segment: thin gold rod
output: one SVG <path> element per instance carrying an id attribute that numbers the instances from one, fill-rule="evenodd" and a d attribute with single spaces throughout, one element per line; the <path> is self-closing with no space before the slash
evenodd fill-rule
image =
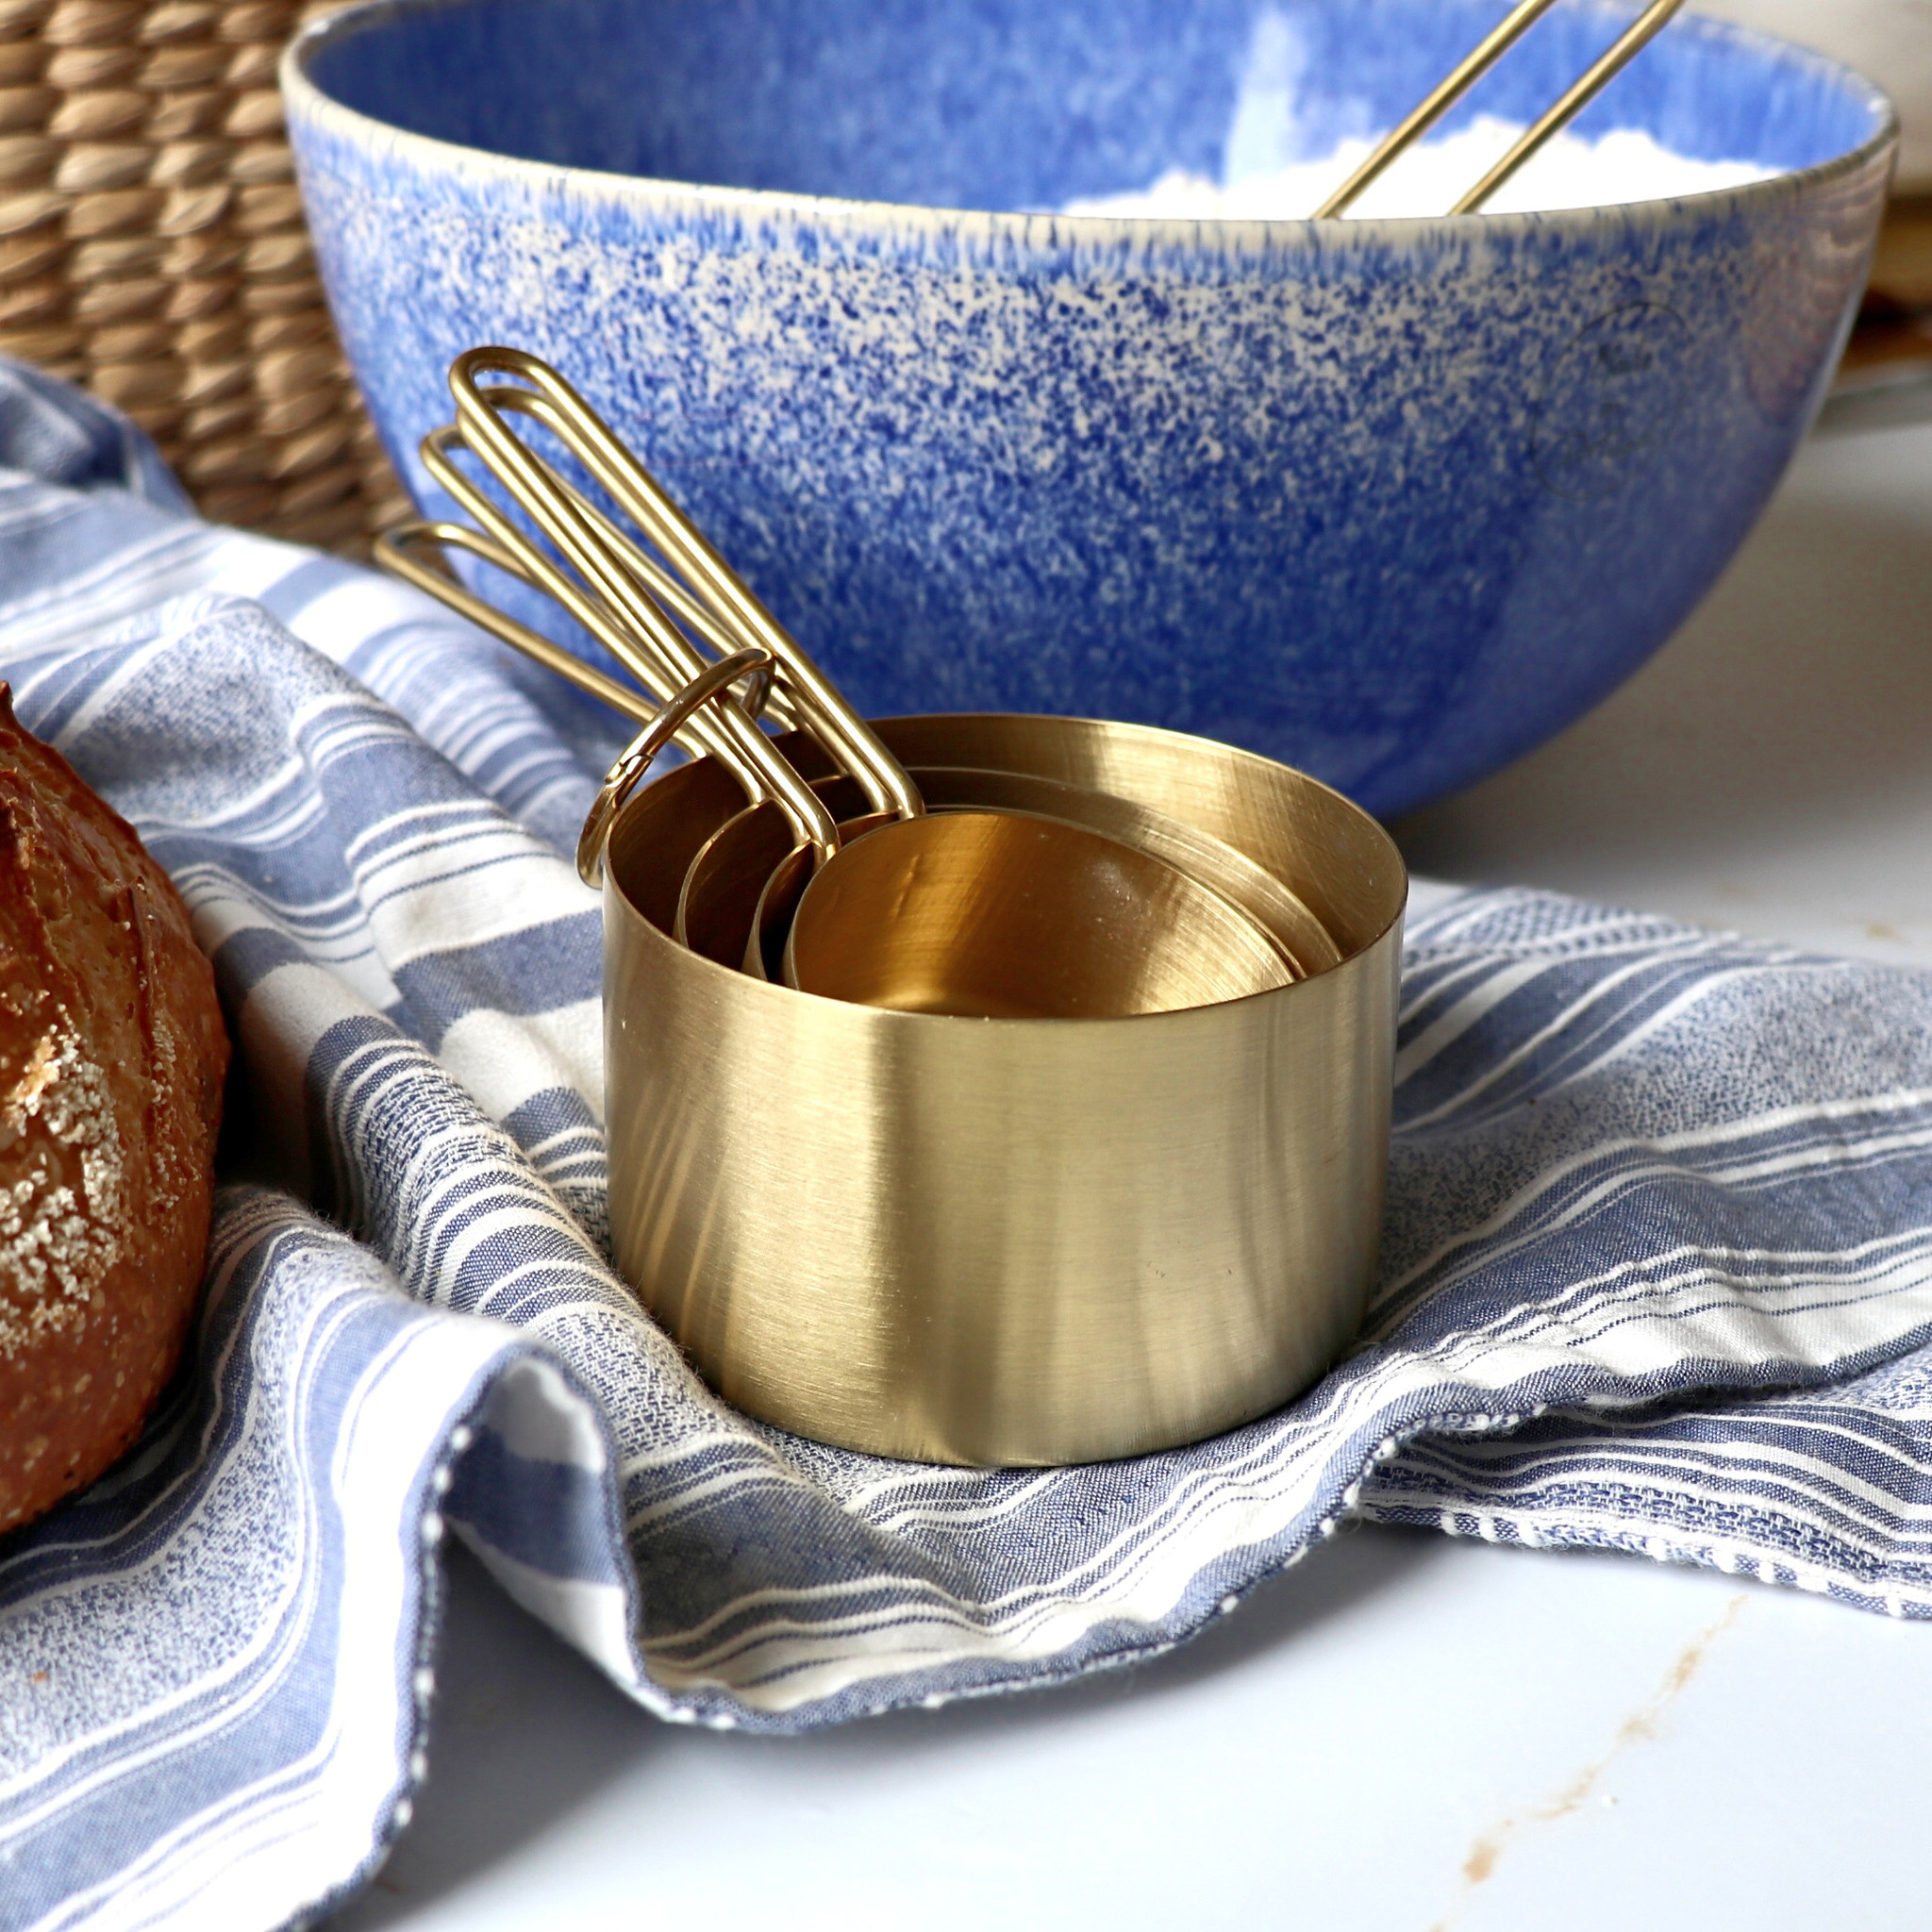
<path id="1" fill-rule="evenodd" d="M 1645 11 L 1451 210 L 1453 214 L 1473 213 L 1591 100 L 1665 26 L 1680 8 L 1684 0 L 1654 0 Z"/>
<path id="2" fill-rule="evenodd" d="M 910 779 L 871 731 L 712 547 L 636 457 L 618 441 L 564 377 L 524 351 L 471 351 L 503 373 L 521 375 L 550 407 L 538 413 L 668 558 L 682 570 L 696 594 L 739 646 L 767 648 L 787 675 L 794 703 L 857 777 L 873 804 L 904 816 L 916 816 L 924 808 Z M 506 388 L 477 391 L 494 406 L 513 392 Z M 631 556 L 642 556 L 625 541 Z"/>
<path id="3" fill-rule="evenodd" d="M 641 639 L 533 542 L 454 460 L 454 451 L 468 448 L 459 426 L 447 424 L 425 436 L 419 455 L 431 479 L 483 528 L 491 550 L 464 545 L 556 601 L 607 648 L 641 685 L 664 697 L 686 682 L 676 664 L 666 664 L 648 639 Z M 719 758 L 755 798 L 764 794 L 755 771 L 716 712 L 708 710 L 692 721 L 692 731 L 702 749 Z"/>
<path id="4" fill-rule="evenodd" d="M 490 604 L 418 553 L 446 546 L 461 548 L 521 578 L 513 559 L 481 534 L 464 525 L 446 522 L 412 522 L 380 534 L 373 546 L 374 560 L 386 571 L 428 593 L 461 616 L 636 723 L 648 724 L 662 708 L 644 693 L 609 677 Z"/>
<path id="5" fill-rule="evenodd" d="M 896 759 L 645 469 L 560 374 L 525 351 L 480 346 L 456 358 L 449 378 L 460 420 L 491 409 L 475 381 L 482 373 L 517 377 L 551 399 L 564 421 L 551 425 L 719 617 L 746 643 L 770 650 L 797 700 L 874 801 L 903 817 L 918 816 L 924 810 L 916 787 Z"/>
<path id="6" fill-rule="evenodd" d="M 1408 146 L 1445 114 L 1550 8 L 1556 0 L 1523 0 L 1373 151 L 1345 182 L 1316 209 L 1315 220 L 1341 215 Z"/>
<path id="7" fill-rule="evenodd" d="M 576 854 L 577 872 L 585 884 L 596 890 L 603 883 L 604 853 L 617 814 L 666 745 L 714 700 L 724 702 L 729 685 L 743 677 L 761 675 L 774 663 L 769 653 L 754 647 L 710 662 L 685 689 L 672 696 L 625 750 L 608 773 L 581 828 Z"/>
<path id="8" fill-rule="evenodd" d="M 581 517 L 593 523 L 607 546 L 615 552 L 651 597 L 682 625 L 722 655 L 746 647 L 746 641 L 646 553 L 601 509 L 560 476 L 556 480 Z M 549 398 L 539 391 L 505 385 L 481 390 L 484 400 L 493 408 L 525 414 L 567 441 L 561 416 Z M 791 708 L 773 686 L 774 698 L 746 708 L 756 716 L 767 716 L 783 729 L 796 723 Z"/>
<path id="9" fill-rule="evenodd" d="M 641 680 L 667 697 L 705 672 L 709 662 L 610 552 L 588 510 L 468 382 L 458 380 L 461 358 L 450 375 L 459 418 L 454 436 L 447 428 L 425 440 L 424 459 L 439 482 L 524 564 L 527 573 L 606 643 Z M 699 713 L 693 724 L 704 732 L 708 749 L 715 728 L 735 772 L 754 796 L 775 801 L 798 833 L 824 859 L 839 849 L 838 827 L 822 802 L 733 698 L 726 696 Z M 477 457 L 585 581 L 588 596 L 454 468 L 446 450 L 455 441 Z"/>
<path id="10" fill-rule="evenodd" d="M 618 552 L 651 596 L 721 653 L 743 647 L 731 630 L 722 624 L 714 612 L 654 560 L 593 504 L 565 479 L 558 477 L 558 488 L 566 492 L 579 515 L 595 523 L 604 541 Z M 568 441 L 564 418 L 546 394 L 506 384 L 481 390 L 482 398 L 492 409 L 512 411 L 530 417 Z"/>
<path id="11" fill-rule="evenodd" d="M 477 457 L 586 582 L 596 598 L 622 620 L 675 687 L 703 670 L 705 658 L 638 583 L 617 565 L 581 498 L 511 432 L 498 410 L 468 385 L 458 389 L 454 382 L 458 408 L 457 429 L 461 444 Z"/>
<path id="12" fill-rule="evenodd" d="M 580 835 L 576 859 L 579 875 L 593 888 L 601 884 L 603 851 L 616 812 L 673 737 L 695 726 L 706 709 L 740 679 L 755 681 L 769 675 L 773 659 L 762 649 L 748 649 L 719 658 L 662 705 L 608 676 L 467 590 L 449 572 L 441 554 L 445 547 L 461 548 L 521 579 L 523 575 L 514 558 L 481 533 L 451 522 L 415 521 L 380 534 L 372 548 L 377 566 L 418 588 L 580 690 L 635 721 L 642 727 L 608 774 Z M 428 562 L 419 550 L 437 557 Z"/>
<path id="13" fill-rule="evenodd" d="M 552 470 L 511 431 L 502 414 L 484 400 L 465 371 L 466 355 L 451 367 L 450 379 L 464 441 L 588 584 L 595 598 L 616 612 L 635 635 L 649 641 L 655 655 L 678 671 L 672 691 L 702 675 L 710 663 L 613 555 L 596 525 Z M 774 801 L 823 860 L 839 850 L 838 827 L 821 800 L 737 704 L 727 696 L 701 714 L 721 724 L 744 765 L 756 774 L 755 794 Z"/>

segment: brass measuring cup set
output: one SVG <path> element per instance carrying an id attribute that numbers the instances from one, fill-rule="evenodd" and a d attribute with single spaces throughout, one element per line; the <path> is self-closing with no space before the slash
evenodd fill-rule
<path id="1" fill-rule="evenodd" d="M 1378 824 L 1315 780 L 1249 753 L 1156 728 L 1074 719 L 969 714 L 863 721 L 564 378 L 523 351 L 482 347 L 451 367 L 457 420 L 424 440 L 428 473 L 473 521 L 408 524 L 377 544 L 379 562 L 642 725 L 606 778 L 582 829 L 578 870 L 603 894 L 610 1218 L 617 1263 L 717 1391 L 749 1413 L 810 1437 L 887 1456 L 968 1464 L 1052 1464 L 1120 1456 L 1196 1440 L 1276 1407 L 1322 1373 L 1357 1324 L 1375 1248 L 1386 1152 L 1404 866 Z M 451 551 L 471 556 L 554 597 L 638 682 L 613 679 L 490 604 L 449 568 Z M 618 511 L 614 516 L 547 462 L 511 425 L 520 416 L 554 434 Z M 641 782 L 674 737 L 691 760 Z M 457 459 L 468 450 L 522 517 Z"/>
<path id="2" fill-rule="evenodd" d="M 581 833 L 578 871 L 603 896 L 610 1225 L 616 1262 L 715 1390 L 748 1413 L 800 1434 L 882 1456 L 962 1464 L 1046 1465 L 1125 1456 L 1191 1441 L 1276 1408 L 1321 1374 L 1357 1326 L 1374 1259 L 1387 1155 L 1405 867 L 1375 822 L 1305 774 L 1224 745 L 1150 727 L 1078 719 L 971 714 L 862 720 L 575 389 L 529 354 L 479 347 L 451 367 L 457 418 L 422 443 L 427 473 L 472 521 L 415 523 L 381 540 L 378 561 L 641 725 L 607 777 Z M 1521 0 L 1317 211 L 1339 215 L 1555 4 Z M 1475 210 L 1669 22 L 1682 0 L 1653 0 L 1455 208 Z M 613 679 L 487 602 L 450 567 L 453 551 L 507 573 L 560 604 L 636 681 Z M 542 459 L 512 425 L 522 417 L 558 438 L 615 515 Z M 692 760 L 642 783 L 674 737 Z M 520 516 L 457 460 L 468 450 Z"/>

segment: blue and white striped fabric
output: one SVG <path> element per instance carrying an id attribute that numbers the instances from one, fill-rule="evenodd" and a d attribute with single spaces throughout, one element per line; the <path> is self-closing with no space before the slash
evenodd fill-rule
<path id="1" fill-rule="evenodd" d="M 665 1719 L 780 1731 L 1067 1676 L 1178 1643 L 1353 1513 L 1529 1543 L 1610 1545 L 1798 1585 L 1897 1614 L 1932 1615 L 1932 974 L 1833 961 L 1524 892 L 1434 893 L 1412 915 L 1384 1275 L 1369 1328 L 1352 1356 L 1291 1409 L 1210 1442 L 1128 1463 L 1012 1474 L 907 1466 L 830 1450 L 750 1424 L 712 1399 L 608 1269 L 603 1230 L 598 910 L 564 856 L 618 729 L 408 591 L 341 562 L 194 522 L 147 448 L 114 417 L 55 384 L 0 369 L 0 660 L 22 713 L 136 822 L 192 905 L 241 1050 L 207 1304 L 190 1366 L 136 1452 L 99 1486 L 0 1546 L 0 1926 L 267 1927 L 325 1907 L 365 1879 L 408 1817 L 432 1701 L 438 1543 L 459 1535 L 513 1595 Z"/>

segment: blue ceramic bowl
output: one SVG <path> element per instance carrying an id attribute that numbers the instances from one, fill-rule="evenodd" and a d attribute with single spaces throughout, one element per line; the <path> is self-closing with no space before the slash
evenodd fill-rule
<path id="1" fill-rule="evenodd" d="M 1896 138 L 1878 92 L 1817 57 L 1707 21 L 1681 18 L 1591 107 L 1578 131 L 1637 125 L 1681 154 L 1773 165 L 1776 177 L 1733 192 L 1546 215 L 1321 223 L 1080 219 L 1018 212 L 1147 185 L 1173 165 L 1218 175 L 1232 142 L 1279 166 L 1391 124 L 1501 13 L 1495 0 L 389 0 L 327 20 L 291 49 L 284 80 L 302 187 L 341 333 L 391 454 L 426 502 L 415 441 L 449 413 L 445 365 L 480 341 L 530 347 L 577 381 L 863 710 L 1019 709 L 1115 716 L 1218 736 L 1303 766 L 1387 814 L 1464 784 L 1550 736 L 1625 677 L 1696 604 L 1755 520 L 1818 403 L 1862 284 Z M 1574 3 L 1557 8 L 1481 87 L 1464 109 L 1533 119 L 1629 16 Z"/>

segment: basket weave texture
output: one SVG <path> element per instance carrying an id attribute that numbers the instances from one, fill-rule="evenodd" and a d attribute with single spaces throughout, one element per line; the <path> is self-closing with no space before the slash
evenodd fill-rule
<path id="1" fill-rule="evenodd" d="M 291 32 L 341 0 L 0 0 L 0 350 L 73 379 L 125 409 L 151 433 L 206 516 L 308 542 L 355 551 L 408 504 L 363 413 L 324 303 L 284 135 L 275 63 Z"/>

